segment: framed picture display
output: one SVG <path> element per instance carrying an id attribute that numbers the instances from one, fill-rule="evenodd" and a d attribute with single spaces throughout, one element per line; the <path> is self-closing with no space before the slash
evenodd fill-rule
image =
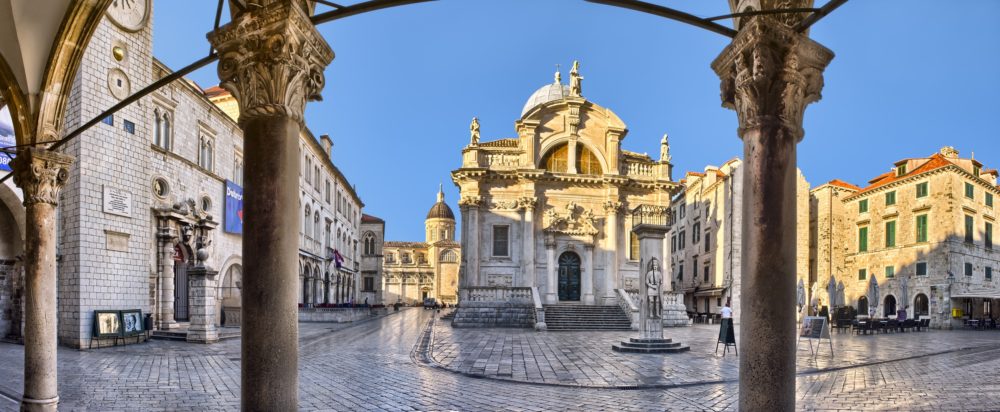
<path id="1" fill-rule="evenodd" d="M 120 311 L 114 310 L 94 310 L 94 328 L 93 335 L 97 338 L 106 338 L 123 336 L 123 327 L 120 315 Z"/>
<path id="2" fill-rule="evenodd" d="M 120 311 L 123 328 L 122 328 L 124 336 L 132 336 L 144 333 L 144 328 L 141 310 L 137 309 Z"/>

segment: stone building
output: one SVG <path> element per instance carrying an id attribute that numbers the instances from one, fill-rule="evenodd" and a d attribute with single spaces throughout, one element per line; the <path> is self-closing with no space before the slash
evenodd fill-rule
<path id="1" fill-rule="evenodd" d="M 179 79 L 108 117 L 66 145 L 64 151 L 76 158 L 58 204 L 58 334 L 60 344 L 81 348 L 90 345 L 95 310 L 137 309 L 152 314 L 155 329 L 185 331 L 193 322 L 220 326 L 239 326 L 242 303 L 242 187 L 244 170 L 242 133 L 235 121 L 232 96 L 216 87 L 205 91 L 189 80 Z M 303 303 L 346 301 L 357 294 L 359 228 L 362 203 L 348 181 L 330 161 L 330 138 L 319 143 L 307 129 L 301 136 L 303 170 L 300 188 L 303 210 L 310 210 L 310 219 L 304 220 L 300 248 Z M 66 130 L 72 130 L 135 91 L 172 73 L 152 56 L 151 8 L 139 24 L 130 27 L 105 14 L 84 54 L 66 109 Z M 21 192 L 8 181 L 0 191 L 0 335 L 20 336 L 23 273 L 16 256 L 23 255 L 24 207 L 20 204 Z M 328 250 L 338 249 L 345 259 L 340 271 L 332 270 Z M 212 277 L 190 275 L 201 265 L 218 274 Z M 212 333 L 200 331 L 199 341 L 214 341 Z M 8 172 L 0 167 L 0 178 Z"/>
<path id="2" fill-rule="evenodd" d="M 831 272 L 843 289 L 843 300 L 864 315 L 874 310 L 876 316 L 894 316 L 897 310 L 906 308 L 909 317 L 928 316 L 935 327 L 949 328 L 960 324 L 963 317 L 995 317 L 997 312 L 993 308 L 1000 296 L 1000 285 L 995 284 L 993 271 L 1000 266 L 1000 253 L 994 250 L 993 237 L 996 215 L 995 197 L 1000 196 L 996 170 L 987 170 L 974 158 L 961 158 L 954 148 L 946 147 L 929 157 L 904 159 L 894 163 L 891 171 L 873 178 L 864 188 L 834 181 L 813 190 L 812 201 L 816 216 L 812 254 L 814 261 L 809 279 L 826 286 Z M 870 302 L 867 294 L 872 277 L 880 285 L 878 302 Z M 824 288 L 820 287 L 818 295 L 830 300 Z"/>
<path id="3" fill-rule="evenodd" d="M 383 258 L 383 248 L 385 229 L 385 221 L 380 218 L 363 213 L 361 220 L 361 260 L 360 265 L 361 277 L 359 303 L 367 301 L 372 304 L 383 304 Z"/>
<path id="4" fill-rule="evenodd" d="M 743 222 L 743 165 L 740 159 L 734 158 L 719 166 L 707 166 L 703 172 L 689 172 L 681 182 L 684 189 L 673 198 L 671 209 L 673 221 L 668 237 L 671 257 L 670 261 L 675 291 L 684 293 L 685 304 L 691 316 L 720 314 L 721 308 L 728 302 L 736 315 L 737 323 L 741 312 L 740 285 L 742 276 Z M 797 264 L 800 274 L 807 271 L 808 212 L 808 195 L 809 185 L 802 173 L 798 171 L 796 180 L 797 194 L 798 255 Z"/>
<path id="5" fill-rule="evenodd" d="M 436 203 L 430 208 L 425 221 L 425 242 L 388 241 L 384 243 L 384 281 L 383 286 L 384 302 L 388 304 L 399 303 L 414 304 L 428 298 L 435 298 L 438 302 L 453 304 L 458 302 L 457 296 L 459 265 L 462 249 L 460 244 L 455 239 L 456 223 L 454 214 L 445 201 L 443 191 L 439 190 Z"/>
<path id="6" fill-rule="evenodd" d="M 515 125 L 516 137 L 480 142 L 478 119 L 473 121 L 470 144 L 462 150 L 462 166 L 451 174 L 460 191 L 463 260 L 460 290 L 463 300 L 483 287 L 536 287 L 547 304 L 578 302 L 588 305 L 615 305 L 618 301 L 615 289 L 638 289 L 638 243 L 630 230 L 633 225 L 630 211 L 641 205 L 667 209 L 671 195 L 681 188 L 672 180 L 669 145 L 663 141 L 658 162 L 646 155 L 623 150 L 621 144 L 628 131 L 624 122 L 612 111 L 582 96 L 582 78 L 575 63 L 569 85 L 562 84 L 558 72 L 554 82 L 541 87 L 529 97 Z"/>

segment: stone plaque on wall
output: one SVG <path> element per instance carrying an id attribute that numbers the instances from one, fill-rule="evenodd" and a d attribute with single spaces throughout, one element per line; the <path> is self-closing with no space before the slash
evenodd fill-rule
<path id="1" fill-rule="evenodd" d="M 488 274 L 487 277 L 487 286 L 494 287 L 512 287 L 513 283 L 513 274 Z"/>
<path id="2" fill-rule="evenodd" d="M 626 276 L 623 280 L 624 280 L 624 289 L 627 290 L 638 290 L 639 288 L 639 282 L 637 277 L 630 277 Z"/>
<path id="3" fill-rule="evenodd" d="M 105 185 L 103 188 L 103 212 L 120 216 L 128 217 L 132 217 L 132 195 L 130 192 Z"/>
<path id="4" fill-rule="evenodd" d="M 106 230 L 106 249 L 108 250 L 125 252 L 128 251 L 128 242 L 130 235 L 126 233 L 115 232 Z"/>

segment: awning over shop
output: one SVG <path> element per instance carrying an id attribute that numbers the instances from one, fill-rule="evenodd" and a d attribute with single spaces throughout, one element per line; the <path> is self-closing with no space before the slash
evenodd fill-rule
<path id="1" fill-rule="evenodd" d="M 986 289 L 982 290 L 975 290 L 965 291 L 957 293 L 953 293 L 951 296 L 952 299 L 967 298 L 995 299 L 1000 299 L 1000 290 L 994 289 Z"/>
<path id="2" fill-rule="evenodd" d="M 720 287 L 716 288 L 712 288 L 699 290 L 693 295 L 699 297 L 712 296 L 721 296 L 722 294 L 723 288 Z"/>

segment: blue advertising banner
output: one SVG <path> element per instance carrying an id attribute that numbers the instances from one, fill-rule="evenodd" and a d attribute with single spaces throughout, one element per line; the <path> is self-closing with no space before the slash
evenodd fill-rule
<path id="1" fill-rule="evenodd" d="M 0 110 L 0 148 L 8 147 L 12 147 L 16 145 L 16 141 L 13 128 L 8 109 L 5 107 Z M 0 153 L 0 171 L 11 171 L 10 165 L 13 155 L 8 156 L 4 153 Z"/>
<path id="2" fill-rule="evenodd" d="M 231 181 L 225 180 L 225 206 L 224 227 L 225 233 L 242 234 L 243 230 L 243 191 L 242 187 Z"/>

